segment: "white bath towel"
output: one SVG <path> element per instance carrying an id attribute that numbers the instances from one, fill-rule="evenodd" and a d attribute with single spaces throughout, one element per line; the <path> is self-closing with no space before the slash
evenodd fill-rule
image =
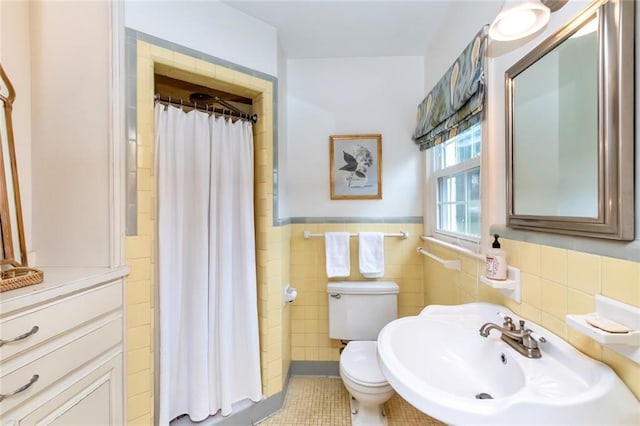
<path id="1" fill-rule="evenodd" d="M 350 259 L 349 244 L 350 234 L 346 232 L 325 232 L 325 244 L 326 266 L 327 275 L 329 278 L 336 277 L 348 277 L 350 274 Z"/>
<path id="2" fill-rule="evenodd" d="M 380 232 L 359 232 L 359 265 L 360 273 L 367 278 L 378 278 L 384 276 L 384 234 Z"/>

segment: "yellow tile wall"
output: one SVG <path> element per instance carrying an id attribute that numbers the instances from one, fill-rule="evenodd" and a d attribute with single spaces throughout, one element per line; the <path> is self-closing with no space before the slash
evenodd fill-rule
<path id="1" fill-rule="evenodd" d="M 399 285 L 398 310 L 399 316 L 416 315 L 424 306 L 424 293 L 422 260 L 415 248 L 420 245 L 419 237 L 422 232 L 422 224 L 365 223 L 367 224 L 291 224 L 291 285 L 298 289 L 298 298 L 291 306 L 291 360 L 339 361 L 340 341 L 328 338 L 328 296 L 326 290 L 327 279 L 325 265 L 324 238 L 303 239 L 303 231 L 307 230 L 316 233 L 343 231 L 354 233 L 361 231 L 375 231 L 395 233 L 405 230 L 409 232 L 410 237 L 404 240 L 399 238 L 385 238 L 385 277 L 378 280 L 393 280 Z M 350 247 L 351 259 L 351 278 L 338 280 L 365 280 L 359 273 L 357 259 L 358 247 L 356 238 L 352 238 Z"/>
<path id="2" fill-rule="evenodd" d="M 156 202 L 154 160 L 154 70 L 167 73 L 175 77 L 253 98 L 253 111 L 259 114 L 260 120 L 254 128 L 255 166 L 255 204 L 259 310 L 263 390 L 267 397 L 281 390 L 290 358 L 288 327 L 288 313 L 282 306 L 281 300 L 282 289 L 289 276 L 288 262 L 290 249 L 288 227 L 276 228 L 272 226 L 273 110 L 273 86 L 271 82 L 147 43 L 138 41 L 137 57 L 138 183 L 138 235 L 126 237 L 125 259 L 132 271 L 126 282 L 126 362 L 127 422 L 131 425 L 149 425 L 154 423 L 154 306 L 155 282 Z"/>
<path id="3" fill-rule="evenodd" d="M 288 304 L 283 306 L 281 314 L 282 328 L 282 378 L 283 384 L 288 374 L 292 357 L 291 350 L 291 315 L 292 305 Z M 281 257 L 282 279 L 283 287 L 291 283 L 290 273 L 291 257 L 291 225 L 282 227 L 282 238 Z"/>
<path id="4" fill-rule="evenodd" d="M 607 364 L 616 372 L 636 396 L 640 398 L 640 365 L 614 352 L 568 327 L 565 323 L 565 314 L 586 314 L 595 310 L 594 294 L 600 294 L 634 306 L 640 306 L 640 263 L 512 240 L 503 240 L 502 248 L 506 251 L 509 265 L 520 268 L 522 276 L 522 303 L 518 304 L 498 291 L 479 282 L 479 275 L 484 272 L 484 263 L 470 258 L 463 258 L 463 270 L 459 272 L 446 270 L 440 265 L 425 257 L 424 262 L 425 288 L 425 300 L 427 304 L 455 304 L 482 301 L 504 305 L 520 316 L 542 325 L 586 354 Z M 431 248 L 443 258 L 457 257 L 453 253 L 432 243 Z"/>
<path id="5" fill-rule="evenodd" d="M 153 63 L 150 56 L 150 48 L 149 44 L 138 42 L 137 96 L 138 144 L 137 174 L 138 210 L 137 217 L 139 233 L 135 236 L 127 236 L 125 240 L 125 253 L 126 263 L 131 266 L 132 272 L 126 281 L 126 375 L 125 380 L 127 400 L 127 422 L 131 425 L 147 425 L 153 423 L 154 385 L 154 353 L 153 346 L 154 320 L 155 232 L 155 207 L 156 187 L 154 183 L 153 156 Z"/>

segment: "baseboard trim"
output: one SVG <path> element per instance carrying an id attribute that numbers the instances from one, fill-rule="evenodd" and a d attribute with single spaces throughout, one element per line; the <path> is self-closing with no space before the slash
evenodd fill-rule
<path id="1" fill-rule="evenodd" d="M 291 361 L 290 366 L 290 375 L 307 375 L 330 376 L 339 376 L 339 361 Z"/>

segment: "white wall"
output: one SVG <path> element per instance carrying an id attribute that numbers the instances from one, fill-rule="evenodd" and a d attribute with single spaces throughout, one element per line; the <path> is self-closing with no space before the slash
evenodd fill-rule
<path id="1" fill-rule="evenodd" d="M 347 58 L 300 60 L 289 60 L 287 70 L 288 110 L 288 169 L 289 210 L 292 217 L 393 217 L 422 216 L 422 164 L 418 149 L 411 139 L 415 124 L 416 107 L 424 95 L 423 57 L 380 57 L 376 58 Z M 330 200 L 329 175 L 329 136 L 339 134 L 361 134 L 366 133 L 382 133 L 383 169 L 383 200 Z"/>
<path id="2" fill-rule="evenodd" d="M 39 266 L 109 266 L 110 260 L 109 232 L 110 184 L 109 174 L 110 114 L 110 5 L 106 2 L 43 2 L 31 2 L 32 104 L 33 219 L 33 239 Z"/>
<path id="3" fill-rule="evenodd" d="M 31 79 L 30 38 L 30 9 L 29 2 L 4 2 L 0 3 L 0 61 L 16 92 L 16 99 L 14 103 L 12 116 L 15 144 L 16 159 L 19 173 L 19 182 L 22 205 L 26 247 L 28 251 L 32 251 L 32 193 L 31 170 Z M 30 262 L 34 256 L 30 256 Z"/>
<path id="4" fill-rule="evenodd" d="M 503 1 L 466 1 L 465 6 L 465 13 L 447 17 L 450 23 L 450 31 L 440 37 L 433 38 L 424 53 L 425 69 L 424 75 L 425 81 L 425 92 L 429 92 L 453 63 L 463 50 L 484 25 L 492 22 L 502 7 Z M 453 13 L 458 12 L 455 8 Z"/>
<path id="5" fill-rule="evenodd" d="M 287 96 L 287 58 L 281 46 L 279 46 L 278 63 L 278 87 L 277 102 L 278 130 L 277 135 L 278 157 L 278 214 L 279 218 L 286 218 L 290 217 L 289 210 L 289 196 L 287 183 L 288 181 L 288 169 L 287 158 L 288 146 L 287 123 L 288 123 L 287 110 L 288 101 Z"/>
<path id="6" fill-rule="evenodd" d="M 40 266 L 109 266 L 109 74 L 109 4 L 104 2 L 0 2 L 0 60 L 16 91 L 13 119 L 27 249 L 30 253 L 30 264 Z"/>
<path id="7" fill-rule="evenodd" d="M 277 33 L 275 28 L 220 2 L 176 1 L 154 1 L 126 0 L 125 9 L 125 26 L 205 53 L 276 77 L 278 69 L 278 58 Z"/>

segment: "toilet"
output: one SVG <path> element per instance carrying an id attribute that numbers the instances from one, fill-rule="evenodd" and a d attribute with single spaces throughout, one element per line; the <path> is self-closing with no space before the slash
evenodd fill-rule
<path id="1" fill-rule="evenodd" d="M 378 281 L 356 282 L 330 282 L 327 286 L 329 302 L 329 336 L 334 339 L 349 340 L 340 357 L 340 376 L 351 397 L 352 425 L 388 425 L 382 405 L 393 395 L 394 391 L 385 378 L 378 364 L 377 351 L 377 337 L 382 328 L 391 321 L 397 318 L 397 295 L 400 289 L 394 281 Z"/>

